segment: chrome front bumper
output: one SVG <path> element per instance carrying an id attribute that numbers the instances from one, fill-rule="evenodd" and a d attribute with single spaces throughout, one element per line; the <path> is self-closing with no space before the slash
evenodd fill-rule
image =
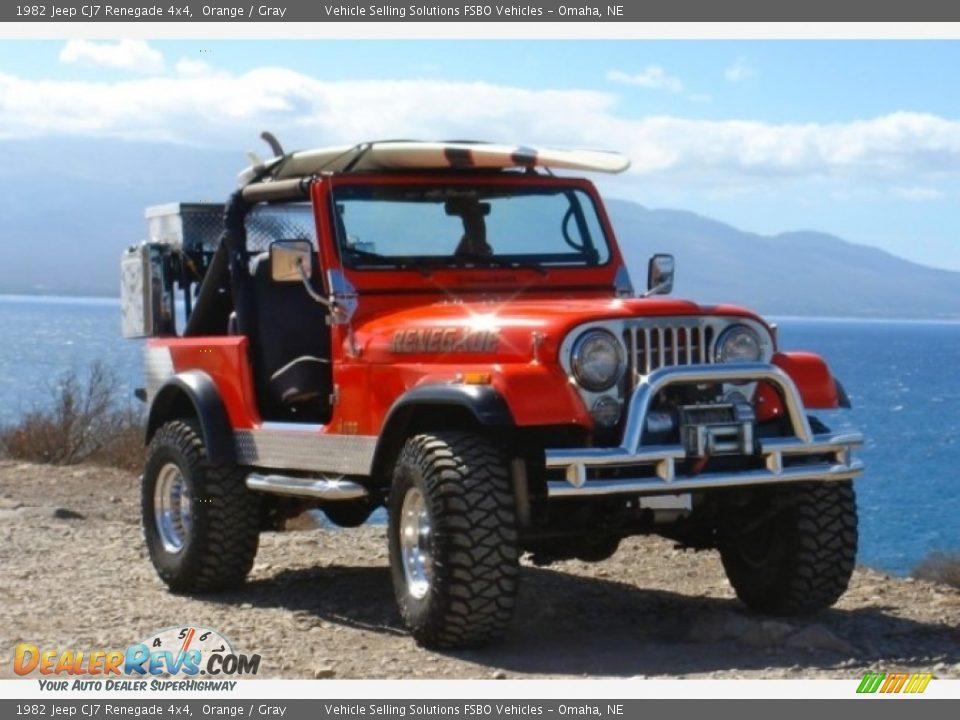
<path id="1" fill-rule="evenodd" d="M 687 492 L 706 489 L 804 481 L 832 481 L 852 479 L 863 471 L 863 463 L 852 458 L 852 449 L 863 445 L 862 434 L 855 432 L 813 434 L 798 391 L 788 375 L 778 367 L 763 362 L 739 365 L 685 366 L 661 368 L 642 378 L 633 392 L 621 446 L 613 448 L 563 448 L 546 450 L 546 468 L 564 470 L 565 480 L 551 480 L 547 482 L 549 498 L 621 494 L 637 495 Z M 651 404 L 662 389 L 677 384 L 756 382 L 767 381 L 779 390 L 794 436 L 790 437 L 767 438 L 759 441 L 759 451 L 753 456 L 762 458 L 763 468 L 739 471 L 705 472 L 692 476 L 677 473 L 677 463 L 689 459 L 682 445 L 653 446 L 640 444 Z M 638 477 L 611 479 L 591 477 L 597 470 L 620 468 L 623 476 L 636 467 Z"/>

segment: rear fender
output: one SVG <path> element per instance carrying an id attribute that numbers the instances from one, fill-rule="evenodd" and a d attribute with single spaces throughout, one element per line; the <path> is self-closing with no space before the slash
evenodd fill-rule
<path id="1" fill-rule="evenodd" d="M 235 465 L 236 458 L 233 434 L 222 399 L 214 381 L 207 373 L 195 370 L 175 374 L 160 387 L 151 405 L 147 422 L 146 439 L 147 444 L 161 425 L 175 418 L 195 417 L 199 422 L 206 449 L 208 460 L 212 465 Z"/>

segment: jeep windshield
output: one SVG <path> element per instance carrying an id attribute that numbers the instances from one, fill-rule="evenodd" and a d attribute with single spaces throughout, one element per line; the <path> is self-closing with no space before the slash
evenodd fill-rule
<path id="1" fill-rule="evenodd" d="M 361 270 L 457 267 L 484 268 L 531 268 L 545 273 L 549 267 L 599 266 L 607 263 L 611 252 L 592 198 L 582 189 L 557 185 L 514 184 L 468 185 L 439 182 L 432 184 L 347 185 L 333 188 L 333 197 L 340 252 L 345 266 Z"/>

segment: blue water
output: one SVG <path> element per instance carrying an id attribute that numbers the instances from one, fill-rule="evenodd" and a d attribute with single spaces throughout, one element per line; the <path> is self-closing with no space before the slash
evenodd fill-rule
<path id="1" fill-rule="evenodd" d="M 862 455 L 868 470 L 857 485 L 861 522 L 860 562 L 898 574 L 906 573 L 932 549 L 960 551 L 960 475 L 960 378 L 960 323 L 784 319 L 778 320 L 781 348 L 811 350 L 823 354 L 847 389 L 854 406 L 853 410 L 819 414 L 831 428 L 857 427 L 868 437 Z M 21 411 L 44 401 L 59 375 L 70 368 L 83 373 L 93 359 L 101 359 L 115 371 L 121 394 L 127 398 L 142 381 L 141 343 L 119 338 L 119 308 L 116 300 L 0 297 L 0 422 L 13 422 Z"/>
<path id="2" fill-rule="evenodd" d="M 850 395 L 853 409 L 819 415 L 832 427 L 854 426 L 863 432 L 867 442 L 861 456 L 868 467 L 857 487 L 861 526 L 861 563 L 904 574 L 932 549 L 960 551 L 960 478 L 957 473 L 960 451 L 960 323 L 841 320 L 779 320 L 781 348 L 811 350 L 824 355 Z"/>

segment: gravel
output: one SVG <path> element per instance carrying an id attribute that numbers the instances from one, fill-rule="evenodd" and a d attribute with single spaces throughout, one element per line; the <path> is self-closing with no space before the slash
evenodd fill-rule
<path id="1" fill-rule="evenodd" d="M 120 471 L 94 467 L 53 467 L 1 461 L 0 474 L 0 678 L 14 677 L 12 659 L 15 643 L 30 642 L 47 649 L 121 649 L 162 628 L 187 624 L 216 628 L 232 640 L 237 651 L 261 654 L 260 676 L 294 678 L 455 678 L 580 677 L 857 678 L 869 671 L 933 672 L 937 677 L 960 677 L 960 591 L 918 580 L 906 580 L 858 567 L 850 590 L 832 610 L 810 617 L 768 618 L 750 614 L 736 601 L 714 552 L 682 552 L 660 538 L 630 538 L 612 559 L 596 565 L 571 560 L 540 569 L 524 563 L 516 619 L 502 643 L 481 650 L 435 653 L 417 647 L 402 628 L 394 605 L 382 526 L 338 531 L 311 529 L 262 534 L 259 556 L 246 586 L 232 593 L 194 598 L 170 594 L 158 580 L 146 556 L 140 528 L 138 478 Z"/>

